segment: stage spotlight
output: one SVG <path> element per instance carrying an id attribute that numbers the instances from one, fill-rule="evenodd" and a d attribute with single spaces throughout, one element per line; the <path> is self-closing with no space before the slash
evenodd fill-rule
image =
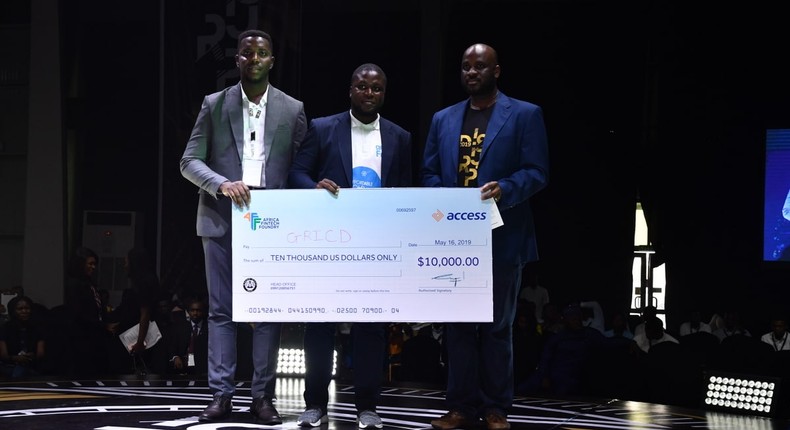
<path id="1" fill-rule="evenodd" d="M 707 409 L 743 414 L 776 417 L 781 408 L 777 400 L 779 391 L 781 378 L 761 375 L 749 375 L 710 371 L 705 373 L 705 382 L 703 406 Z"/>
<path id="2" fill-rule="evenodd" d="M 301 375 L 305 374 L 306 369 L 304 357 L 304 353 L 302 349 L 288 348 L 279 348 L 277 374 L 290 376 Z M 337 363 L 337 351 L 334 351 L 334 355 L 332 375 L 336 375 Z"/>

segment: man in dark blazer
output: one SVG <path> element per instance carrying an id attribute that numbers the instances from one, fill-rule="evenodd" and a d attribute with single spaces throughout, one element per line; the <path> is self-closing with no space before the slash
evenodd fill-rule
<path id="1" fill-rule="evenodd" d="M 206 374 L 208 369 L 208 324 L 206 318 L 206 304 L 201 298 L 191 298 L 186 303 L 186 311 L 189 318 L 183 318 L 183 311 L 177 311 L 180 315 L 176 318 L 168 329 L 164 338 L 171 371 L 178 374 Z"/>
<path id="2" fill-rule="evenodd" d="M 497 80 L 501 72 L 496 52 L 491 46 L 475 43 L 464 51 L 461 64 L 461 82 L 470 98 L 437 112 L 433 117 L 426 142 L 421 184 L 431 187 L 479 187 L 483 201 L 492 198 L 497 202 L 504 224 L 492 231 L 493 289 L 493 322 L 474 324 L 447 323 L 445 336 L 448 350 L 447 414 L 431 422 L 433 427 L 440 430 L 467 428 L 483 417 L 489 430 L 503 430 L 511 427 L 506 418 L 513 399 L 513 369 L 512 330 L 523 264 L 538 259 L 533 218 L 528 199 L 546 186 L 548 178 L 548 154 L 546 134 L 541 107 L 509 97 L 497 90 Z"/>
<path id="3" fill-rule="evenodd" d="M 240 83 L 205 97 L 180 164 L 181 174 L 200 188 L 197 216 L 197 234 L 202 237 L 209 297 L 209 345 L 208 384 L 215 399 L 199 416 L 199 421 L 210 422 L 228 418 L 232 411 L 232 398 L 235 393 L 236 347 L 237 324 L 232 320 L 232 300 L 231 211 L 248 209 L 250 201 L 250 188 L 280 189 L 285 187 L 289 167 L 307 128 L 303 103 L 291 97 L 269 84 L 269 71 L 274 65 L 271 36 L 261 31 L 249 30 L 240 34 L 236 62 L 240 72 Z M 262 424 L 278 424 L 283 422 L 271 402 L 275 393 L 276 373 L 281 323 L 257 323 L 254 328 L 252 353 L 255 370 L 251 383 L 252 404 L 251 412 Z"/>
<path id="4" fill-rule="evenodd" d="M 322 188 L 338 196 L 341 188 L 406 187 L 412 185 L 411 150 L 411 134 L 397 125 L 379 115 L 385 97 L 387 77 L 378 65 L 368 63 L 360 66 L 352 73 L 349 91 L 351 110 L 312 120 L 305 139 L 290 170 L 289 188 Z M 352 328 L 352 361 L 355 390 L 355 403 L 359 428 L 382 428 L 382 422 L 376 412 L 381 387 L 386 347 L 386 323 L 353 323 Z M 299 426 L 315 427 L 327 422 L 328 388 L 331 378 L 335 340 L 335 323 L 308 323 L 305 328 L 304 341 L 306 369 L 304 398 L 307 406 L 296 421 Z"/>

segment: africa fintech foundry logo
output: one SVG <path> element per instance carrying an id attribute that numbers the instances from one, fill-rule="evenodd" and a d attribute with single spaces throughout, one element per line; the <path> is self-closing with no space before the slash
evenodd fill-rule
<path id="1" fill-rule="evenodd" d="M 279 218 L 263 218 L 254 212 L 248 212 L 242 217 L 250 223 L 250 227 L 252 231 L 260 229 L 275 229 L 279 228 Z"/>

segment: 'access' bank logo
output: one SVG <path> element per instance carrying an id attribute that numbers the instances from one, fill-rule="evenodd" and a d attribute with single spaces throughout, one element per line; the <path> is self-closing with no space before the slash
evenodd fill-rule
<path id="1" fill-rule="evenodd" d="M 445 218 L 449 221 L 477 221 L 486 220 L 487 216 L 487 212 L 449 212 L 446 216 L 441 210 L 437 209 L 431 216 L 437 222 L 438 222 Z"/>

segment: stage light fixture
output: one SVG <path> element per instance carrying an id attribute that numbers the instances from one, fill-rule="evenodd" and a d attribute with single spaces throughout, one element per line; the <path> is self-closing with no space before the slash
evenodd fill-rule
<path id="1" fill-rule="evenodd" d="M 781 378 L 762 375 L 750 375 L 711 371 L 705 373 L 705 382 L 703 406 L 707 409 L 743 414 L 775 417 L 781 408 L 777 402 Z"/>
<path id="2" fill-rule="evenodd" d="M 278 355 L 278 361 L 277 374 L 292 376 L 305 374 L 306 368 L 304 357 L 304 352 L 302 349 L 290 348 L 280 348 Z M 334 354 L 332 373 L 333 377 L 336 373 L 337 365 L 337 352 L 335 349 Z"/>

